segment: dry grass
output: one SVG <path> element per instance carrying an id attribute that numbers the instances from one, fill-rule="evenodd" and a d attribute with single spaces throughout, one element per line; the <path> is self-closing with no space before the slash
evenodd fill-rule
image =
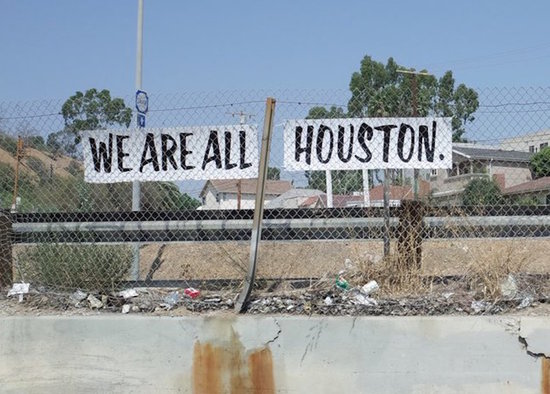
<path id="1" fill-rule="evenodd" d="M 346 270 L 345 277 L 353 286 L 361 286 L 371 280 L 379 282 L 381 295 L 408 295 L 429 293 L 432 285 L 427 279 L 434 276 L 456 276 L 464 278 L 462 287 L 476 290 L 479 298 L 500 298 L 500 285 L 510 273 L 521 279 L 523 273 L 550 274 L 550 261 L 548 254 L 550 239 L 540 238 L 525 239 L 473 239 L 431 240 L 424 242 L 422 268 L 413 272 L 405 270 L 398 262 L 392 247 L 391 257 L 383 259 L 383 242 L 367 240 L 290 242 L 261 242 L 257 273 L 257 279 L 302 278 L 322 279 L 318 286 L 333 286 L 340 270 Z M 249 242 L 221 242 L 217 243 L 167 243 L 162 256 L 162 264 L 154 271 L 153 279 L 164 280 L 243 279 L 249 264 Z M 147 277 L 161 244 L 147 244 L 141 248 L 140 279 Z M 16 245 L 13 250 L 15 257 L 24 250 L 25 246 Z M 345 259 L 350 259 L 354 263 L 346 268 Z M 441 289 L 435 283 L 433 289 Z M 442 291 L 455 291 L 446 288 Z"/>
<path id="2" fill-rule="evenodd" d="M 528 259 L 527 251 L 517 242 L 511 242 L 503 247 L 487 241 L 486 246 L 476 260 L 471 262 L 468 265 L 464 276 L 470 288 L 478 292 L 478 296 L 483 299 L 496 299 L 502 296 L 501 291 L 501 284 L 507 279 L 509 275 L 516 276 L 525 271 L 526 264 Z"/>
<path id="3" fill-rule="evenodd" d="M 404 266 L 400 261 L 396 253 L 381 259 L 371 257 L 359 261 L 349 267 L 345 274 L 346 278 L 353 286 L 361 286 L 374 279 L 379 285 L 381 294 L 387 296 L 403 296 L 424 294 L 430 291 L 430 286 L 422 270 Z"/>

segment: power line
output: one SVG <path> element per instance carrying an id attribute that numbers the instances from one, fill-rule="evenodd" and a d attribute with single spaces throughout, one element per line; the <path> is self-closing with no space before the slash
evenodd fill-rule
<path id="1" fill-rule="evenodd" d="M 435 67 L 436 69 L 445 67 L 445 65 L 452 64 L 456 65 L 487 61 L 493 60 L 501 58 L 505 58 L 511 56 L 515 56 L 516 58 L 512 60 L 512 62 L 517 61 L 517 56 L 523 54 L 542 49 L 550 47 L 550 42 L 547 42 L 535 45 L 521 48 L 517 48 L 509 50 L 484 55 L 452 60 L 444 62 L 436 62 L 428 64 L 427 67 Z M 476 65 L 472 63 L 471 67 L 475 67 Z M 456 67 L 452 67 L 453 69 Z"/>
<path id="2" fill-rule="evenodd" d="M 167 108 L 153 109 L 149 109 L 149 112 L 166 112 L 170 111 L 189 110 L 203 109 L 216 108 L 229 107 L 239 105 L 241 105 L 262 103 L 266 102 L 263 100 L 255 100 L 251 101 L 247 101 L 230 103 L 210 105 L 199 106 L 183 107 Z"/>
<path id="3" fill-rule="evenodd" d="M 35 115 L 22 116 L 4 117 L 0 117 L 0 120 L 11 120 L 24 119 L 39 118 L 44 117 L 57 116 L 62 114 L 59 112 L 56 113 L 51 113 Z"/>

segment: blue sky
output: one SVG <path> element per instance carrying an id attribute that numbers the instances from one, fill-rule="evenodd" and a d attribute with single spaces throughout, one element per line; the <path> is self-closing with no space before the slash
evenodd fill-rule
<path id="1" fill-rule="evenodd" d="M 438 76 L 448 69 L 453 70 L 457 81 L 473 87 L 512 86 L 549 86 L 550 54 L 550 1 L 393 1 L 389 2 L 359 1 L 207 1 L 145 0 L 143 87 L 150 92 L 175 93 L 187 91 L 209 91 L 223 89 L 346 89 L 352 72 L 358 69 L 360 60 L 367 54 L 383 63 L 391 55 L 403 66 L 427 69 Z M 47 98 L 65 99 L 76 91 L 94 87 L 110 89 L 116 95 L 131 95 L 135 89 L 136 24 L 137 0 L 69 0 L 0 0 L 0 101 L 25 100 Z"/>

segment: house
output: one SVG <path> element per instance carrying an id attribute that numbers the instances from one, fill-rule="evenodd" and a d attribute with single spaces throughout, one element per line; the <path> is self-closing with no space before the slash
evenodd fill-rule
<path id="1" fill-rule="evenodd" d="M 414 200 L 414 190 L 412 186 L 408 185 L 403 186 L 397 185 L 391 185 L 389 188 L 389 194 L 390 206 L 399 206 L 402 200 Z M 378 185 L 370 189 L 369 196 L 370 202 L 370 206 L 375 207 L 383 207 L 384 203 L 384 189 L 383 185 Z M 430 183 L 419 178 L 418 198 L 421 199 L 428 197 L 430 194 Z"/>
<path id="2" fill-rule="evenodd" d="M 333 203 L 332 207 L 336 208 L 349 207 L 355 207 L 362 206 L 364 199 L 362 193 L 357 195 L 333 195 Z M 323 193 L 317 196 L 313 196 L 305 200 L 299 207 L 302 208 L 324 208 L 328 207 L 327 195 Z"/>
<path id="3" fill-rule="evenodd" d="M 206 182 L 200 194 L 202 205 L 199 209 L 254 209 L 256 195 L 257 179 L 230 179 L 228 180 L 210 180 Z M 292 188 L 292 182 L 283 180 L 266 180 L 264 200 L 266 204 Z"/>
<path id="4" fill-rule="evenodd" d="M 519 136 L 505 139 L 501 140 L 500 148 L 504 149 L 521 151 L 535 153 L 550 145 L 550 129 L 546 129 L 537 132 L 526 134 Z"/>
<path id="5" fill-rule="evenodd" d="M 440 204 L 459 204 L 461 200 L 461 194 L 472 179 L 494 179 L 502 190 L 533 180 L 529 166 L 530 159 L 533 153 L 522 151 L 498 149 L 471 144 L 454 143 L 452 150 L 452 169 L 442 169 L 432 170 L 430 177 L 433 198 Z"/>
<path id="6" fill-rule="evenodd" d="M 543 177 L 523 183 L 507 188 L 503 191 L 503 195 L 510 199 L 520 203 L 523 201 L 524 204 L 531 204 L 535 203 L 538 205 L 550 205 L 550 177 Z"/>
<path id="7" fill-rule="evenodd" d="M 272 200 L 265 204 L 265 207 L 270 209 L 281 208 L 296 208 L 300 207 L 303 203 L 311 197 L 322 195 L 323 193 L 322 191 L 315 189 L 309 189 L 293 188 L 284 193 Z"/>
<path id="8" fill-rule="evenodd" d="M 370 189 L 366 204 L 364 193 L 356 193 L 349 195 L 333 195 L 333 202 L 332 206 L 336 208 L 343 207 L 363 207 L 367 205 L 371 207 L 384 207 L 384 185 L 378 185 Z M 390 206 L 399 206 L 402 200 L 412 200 L 414 197 L 414 191 L 412 186 L 407 186 L 391 185 L 389 188 L 389 200 Z M 308 198 L 299 206 L 302 208 L 321 208 L 328 207 L 327 196 L 324 192 L 322 194 Z M 430 193 L 430 183 L 421 179 L 419 182 L 419 192 L 418 194 L 420 198 L 427 197 Z"/>

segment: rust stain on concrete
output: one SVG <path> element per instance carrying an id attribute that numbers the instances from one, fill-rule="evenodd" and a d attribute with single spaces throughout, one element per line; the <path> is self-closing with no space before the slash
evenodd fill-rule
<path id="1" fill-rule="evenodd" d="M 275 393 L 275 387 L 273 371 L 273 366 L 271 350 L 267 347 L 266 347 L 249 354 L 249 366 L 250 378 L 252 386 L 252 393 L 257 394 L 268 394 Z"/>
<path id="2" fill-rule="evenodd" d="M 541 370 L 542 374 L 541 385 L 541 393 L 544 394 L 550 394 L 550 359 L 542 356 L 541 361 Z"/>
<path id="3" fill-rule="evenodd" d="M 233 394 L 252 393 L 270 394 L 275 392 L 272 355 L 271 350 L 267 346 L 247 352 L 236 333 L 232 329 L 230 338 L 222 343 L 216 344 L 198 341 L 195 342 L 193 356 L 192 385 L 194 394 L 216 394 L 229 393 Z"/>
<path id="4" fill-rule="evenodd" d="M 223 393 L 221 370 L 221 364 L 223 352 L 221 348 L 215 347 L 208 343 L 202 344 L 198 341 L 194 344 L 193 361 L 193 393 L 198 394 L 219 394 Z"/>

